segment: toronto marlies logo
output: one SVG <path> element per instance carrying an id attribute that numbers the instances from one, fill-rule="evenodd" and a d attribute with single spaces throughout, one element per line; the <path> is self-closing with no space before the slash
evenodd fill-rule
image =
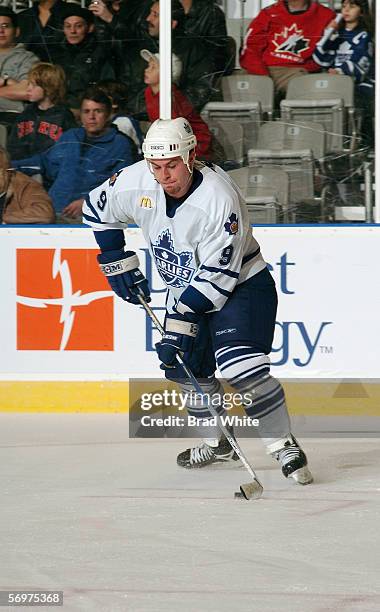
<path id="1" fill-rule="evenodd" d="M 158 271 L 164 282 L 172 287 L 179 288 L 183 287 L 190 282 L 194 272 L 193 268 L 189 267 L 193 256 L 191 252 L 185 251 L 179 253 L 175 252 L 172 238 L 169 229 L 165 229 L 160 235 L 154 245 L 152 242 L 152 249 Z"/>
<path id="2" fill-rule="evenodd" d="M 305 50 L 309 49 L 310 44 L 310 39 L 304 38 L 302 29 L 297 29 L 297 25 L 295 23 L 289 28 L 285 27 L 281 33 L 276 33 L 273 41 L 276 48 L 275 53 L 278 54 L 290 54 L 299 57 Z"/>

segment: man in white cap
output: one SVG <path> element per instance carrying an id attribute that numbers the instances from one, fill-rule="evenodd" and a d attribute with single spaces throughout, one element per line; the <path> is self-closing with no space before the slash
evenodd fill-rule
<path id="1" fill-rule="evenodd" d="M 301 484 L 313 482 L 305 454 L 292 434 L 283 390 L 279 382 L 270 375 L 270 353 L 274 330 L 277 301 L 275 285 L 250 228 L 245 203 L 239 190 L 226 173 L 217 166 L 199 164 L 195 158 L 196 139 L 188 122 L 184 117 L 171 120 L 158 120 L 150 127 L 143 145 L 144 160 L 129 167 L 90 193 L 83 210 L 85 222 L 92 226 L 101 252 L 97 260 L 116 295 L 127 301 L 139 304 L 138 294 L 150 300 L 148 283 L 140 270 L 137 254 L 125 249 L 124 228 L 131 222 L 141 227 L 157 269 L 168 290 L 164 334 L 156 349 L 167 379 L 177 381 L 185 392 L 191 393 L 192 389 L 176 356 L 181 354 L 198 379 L 205 394 L 211 398 L 223 398 L 223 389 L 214 374 L 217 366 L 223 377 L 246 401 L 244 407 L 248 416 L 260 420 L 259 434 L 267 450 L 280 464 L 283 474 Z M 202 419 L 203 440 L 196 446 L 188 449 L 178 455 L 177 462 L 181 467 L 195 468 L 238 459 L 227 440 L 210 421 L 209 427 L 203 425 L 210 417 L 207 401 L 199 397 L 187 406 L 189 414 Z M 223 399 L 219 405 L 212 404 L 220 415 L 224 413 Z"/>

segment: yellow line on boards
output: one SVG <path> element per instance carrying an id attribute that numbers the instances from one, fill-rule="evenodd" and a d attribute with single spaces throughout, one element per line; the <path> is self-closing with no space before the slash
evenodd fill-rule
<path id="1" fill-rule="evenodd" d="M 309 383 L 291 382 L 287 383 L 283 381 L 285 392 L 290 413 L 296 415 L 335 416 L 380 416 L 380 384 L 376 383 L 346 382 L 333 382 Z"/>
<path id="2" fill-rule="evenodd" d="M 103 413 L 128 412 L 129 399 L 128 382 L 79 382 L 67 381 L 63 382 L 7 381 L 0 381 L 0 412 L 37 412 L 82 413 L 99 412 Z"/>
<path id="3" fill-rule="evenodd" d="M 95 413 L 127 413 L 129 409 L 129 383 L 112 381 L 88 382 L 66 381 L 0 381 L 0 412 Z M 283 382 L 290 413 L 295 415 L 348 416 L 380 416 L 380 384 L 323 382 L 319 383 L 299 382 Z M 166 385 L 162 380 L 163 389 Z"/>

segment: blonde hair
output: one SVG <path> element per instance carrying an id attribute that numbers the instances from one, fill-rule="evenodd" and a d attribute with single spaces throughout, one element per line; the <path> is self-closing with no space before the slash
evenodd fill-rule
<path id="1" fill-rule="evenodd" d="M 60 103 L 64 100 L 66 92 L 66 80 L 64 71 L 62 67 L 58 65 L 54 65 L 46 62 L 41 62 L 34 65 L 30 70 L 28 74 L 28 78 L 29 82 L 33 82 L 44 90 L 45 95 L 55 104 Z"/>

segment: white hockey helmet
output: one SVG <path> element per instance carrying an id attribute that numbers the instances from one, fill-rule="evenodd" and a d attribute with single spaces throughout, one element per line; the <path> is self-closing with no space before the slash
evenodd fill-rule
<path id="1" fill-rule="evenodd" d="M 146 160 L 161 159 L 168 159 L 180 156 L 189 169 L 189 173 L 193 171 L 188 166 L 189 158 L 189 153 L 197 146 L 197 140 L 190 124 L 185 118 L 179 117 L 180 118 L 166 120 L 160 119 L 156 120 L 151 126 L 148 131 L 142 146 L 144 156 Z"/>

